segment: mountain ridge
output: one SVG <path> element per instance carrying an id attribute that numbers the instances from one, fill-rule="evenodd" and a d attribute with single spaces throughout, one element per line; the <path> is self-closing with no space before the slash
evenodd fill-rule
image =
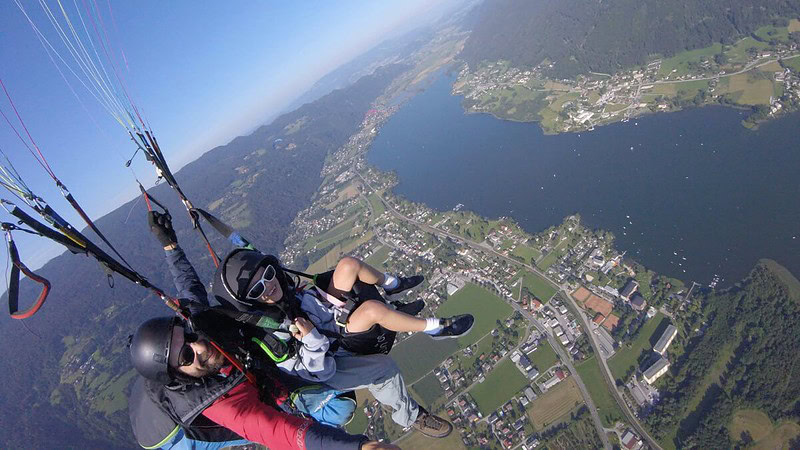
<path id="1" fill-rule="evenodd" d="M 3 315 L 0 319 L 0 340 L 9 344 L 0 349 L 7 382 L 0 384 L 0 399 L 6 405 L 26 405 L 21 408 L 0 408 L 0 424 L 4 424 L 2 440 L 7 448 L 58 447 L 67 444 L 89 448 L 131 448 L 133 442 L 125 408 L 128 382 L 132 375 L 124 340 L 147 317 L 170 314 L 158 299 L 116 275 L 114 290 L 93 260 L 66 253 L 47 262 L 37 273 L 52 281 L 52 291 L 42 310 L 23 324 Z M 175 173 L 178 182 L 196 206 L 209 209 L 236 227 L 264 251 L 278 254 L 297 211 L 306 207 L 321 181 L 320 171 L 326 155 L 345 143 L 357 129 L 373 101 L 406 66 L 384 66 L 346 89 L 338 90 L 282 116 L 246 136 L 237 137 L 228 144 L 214 148 Z M 138 199 L 131 200 L 94 222 L 137 270 L 169 293 L 174 290 L 157 242 L 149 234 L 144 206 L 127 217 Z M 196 236 L 178 198 L 164 183 L 148 191 L 172 212 L 179 241 L 203 280 L 209 280 L 214 269 L 206 249 Z M 23 302 L 35 296 L 38 287 L 24 279 L 19 293 Z M 229 247 L 224 239 L 206 227 L 213 246 L 220 252 Z"/>

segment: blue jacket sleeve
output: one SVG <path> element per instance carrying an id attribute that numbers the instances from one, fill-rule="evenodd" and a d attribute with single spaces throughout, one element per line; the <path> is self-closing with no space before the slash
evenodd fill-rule
<path id="1" fill-rule="evenodd" d="M 192 304 L 205 307 L 209 307 L 209 303 L 206 290 L 195 270 L 180 247 L 176 246 L 174 250 L 166 250 L 166 258 L 179 298 L 189 300 Z"/>

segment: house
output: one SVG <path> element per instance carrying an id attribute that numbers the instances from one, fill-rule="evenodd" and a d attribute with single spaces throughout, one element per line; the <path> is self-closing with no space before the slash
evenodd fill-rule
<path id="1" fill-rule="evenodd" d="M 599 313 L 597 313 L 592 320 L 593 323 L 598 326 L 605 320 L 605 316 L 603 314 Z"/>
<path id="2" fill-rule="evenodd" d="M 621 441 L 623 448 L 630 450 L 638 450 L 642 448 L 643 444 L 639 437 L 633 433 L 629 430 L 625 430 L 627 431 L 622 435 Z"/>
<path id="3" fill-rule="evenodd" d="M 543 383 L 542 387 L 543 386 L 544 390 L 548 390 L 554 386 L 559 382 L 561 381 L 558 376 L 553 376 L 553 377 Z"/>
<path id="4" fill-rule="evenodd" d="M 524 393 L 526 397 L 529 401 L 532 401 L 537 398 L 536 394 L 530 386 L 529 386 L 525 388 Z"/>
<path id="5" fill-rule="evenodd" d="M 663 357 L 665 354 L 667 349 L 677 334 L 677 329 L 671 323 L 665 330 L 653 348 L 654 351 Z"/>
<path id="6" fill-rule="evenodd" d="M 637 290 L 639 285 L 637 281 L 633 280 L 629 280 L 623 288 L 619 293 L 620 297 L 624 298 L 626 300 L 630 300 L 631 295 Z"/>
<path id="7" fill-rule="evenodd" d="M 647 369 L 644 371 L 643 376 L 644 379 L 647 383 L 652 384 L 661 376 L 666 373 L 670 365 L 669 361 L 661 356 L 660 358 Z"/>
<path id="8" fill-rule="evenodd" d="M 644 298 L 641 294 L 637 292 L 632 295 L 630 299 L 631 306 L 634 310 L 639 311 L 643 311 L 647 305 L 647 304 Z"/>

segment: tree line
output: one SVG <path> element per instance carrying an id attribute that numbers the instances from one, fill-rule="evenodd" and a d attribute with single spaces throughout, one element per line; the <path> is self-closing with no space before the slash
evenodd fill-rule
<path id="1" fill-rule="evenodd" d="M 563 0 L 553 1 L 497 0 L 483 3 L 477 13 L 476 22 L 460 56 L 473 68 L 481 61 L 509 60 L 515 66 L 533 67 L 545 62 L 544 73 L 553 78 L 570 78 L 590 72 L 614 73 L 626 68 L 644 63 L 653 55 L 672 56 L 682 51 L 706 47 L 716 42 L 728 44 L 774 21 L 785 22 L 781 17 L 797 17 L 800 13 L 800 0 L 745 0 L 734 2 L 723 0 L 694 1 L 690 0 L 615 0 L 607 1 Z"/>

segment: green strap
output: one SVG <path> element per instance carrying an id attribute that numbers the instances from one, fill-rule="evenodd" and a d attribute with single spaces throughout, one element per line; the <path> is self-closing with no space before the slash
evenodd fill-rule
<path id="1" fill-rule="evenodd" d="M 278 363 L 282 362 L 286 360 L 288 356 L 289 351 L 281 357 L 277 357 L 265 343 L 256 337 L 251 337 L 251 341 L 257 344 L 274 362 Z"/>
<path id="2" fill-rule="evenodd" d="M 276 330 L 280 328 L 281 323 L 278 322 L 271 318 L 267 316 L 262 316 L 258 321 L 256 325 L 259 327 L 264 328 Z"/>
<path id="3" fill-rule="evenodd" d="M 176 425 L 176 426 L 171 433 L 160 442 L 159 443 L 154 445 L 155 446 L 146 446 L 139 444 L 145 449 L 155 449 L 159 448 L 163 446 L 168 442 L 173 439 L 176 434 L 180 431 L 180 425 Z"/>

